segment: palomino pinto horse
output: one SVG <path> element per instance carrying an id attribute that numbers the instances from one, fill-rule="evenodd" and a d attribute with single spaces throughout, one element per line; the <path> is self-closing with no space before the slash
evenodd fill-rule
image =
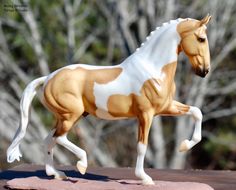
<path id="1" fill-rule="evenodd" d="M 212 16 L 208 15 L 200 21 L 192 19 L 182 19 L 172 20 L 168 23 L 164 23 L 161 27 L 152 32 L 144 44 L 129 57 L 119 65 L 113 66 L 93 66 L 78 64 L 66 66 L 54 72 L 47 76 L 36 79 L 27 86 L 23 94 L 20 105 L 21 111 L 21 123 L 12 143 L 7 152 L 8 161 L 12 162 L 20 159 L 21 155 L 19 145 L 25 134 L 28 122 L 29 110 L 33 97 L 39 92 L 43 93 L 42 102 L 55 116 L 57 120 L 56 126 L 50 133 L 45 141 L 45 157 L 46 171 L 47 175 L 54 175 L 55 178 L 66 178 L 64 173 L 55 169 L 53 165 L 53 154 L 52 149 L 56 143 L 60 144 L 72 152 L 80 159 L 77 163 L 78 170 L 84 175 L 87 167 L 87 157 L 85 151 L 70 142 L 67 138 L 67 133 L 81 117 L 83 115 L 91 114 L 101 119 L 113 120 L 136 117 L 139 122 L 139 127 L 137 151 L 138 153 L 135 174 L 137 177 L 141 178 L 144 184 L 153 184 L 152 178 L 145 173 L 143 166 L 148 140 L 148 136 L 152 120 L 155 115 L 192 115 L 196 122 L 192 140 L 184 140 L 180 146 L 180 151 L 187 151 L 201 140 L 201 126 L 202 116 L 201 112 L 198 108 L 180 103 L 173 99 L 175 92 L 175 85 L 174 78 L 176 70 L 178 54 L 182 51 L 187 55 L 196 74 L 204 78 L 210 69 L 210 59 L 208 43 L 206 32 L 206 26 Z"/>

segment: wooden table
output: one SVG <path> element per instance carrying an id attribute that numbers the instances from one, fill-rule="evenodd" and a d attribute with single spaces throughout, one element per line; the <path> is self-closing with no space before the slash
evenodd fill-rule
<path id="1" fill-rule="evenodd" d="M 220 171 L 198 170 L 172 170 L 168 169 L 164 170 L 154 169 L 146 169 L 146 172 L 155 180 L 183 182 L 199 182 L 208 184 L 216 190 L 236 190 L 236 171 Z M 73 177 L 79 177 L 94 180 L 124 179 L 138 179 L 134 175 L 134 168 L 88 168 L 87 172 L 85 176 L 81 176 L 77 171 L 75 167 L 69 166 L 58 166 L 57 168 L 64 171 L 68 176 Z M 32 176 L 43 177 L 47 177 L 45 173 L 44 167 L 39 165 L 20 165 L 20 166 L 4 171 L 0 171 L 0 190 L 5 190 L 6 181 L 16 178 L 30 177 Z"/>

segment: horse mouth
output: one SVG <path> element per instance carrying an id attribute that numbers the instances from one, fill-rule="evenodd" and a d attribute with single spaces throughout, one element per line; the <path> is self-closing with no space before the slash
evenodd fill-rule
<path id="1" fill-rule="evenodd" d="M 191 60 L 193 67 L 192 67 L 196 75 L 197 75 L 203 78 L 209 73 L 210 67 L 205 66 L 208 65 L 200 56 L 193 56 Z"/>
<path id="2" fill-rule="evenodd" d="M 202 69 L 195 69 L 195 74 L 203 78 L 207 76 L 206 75 L 209 73 L 209 69 L 204 69 L 206 68 Z"/>

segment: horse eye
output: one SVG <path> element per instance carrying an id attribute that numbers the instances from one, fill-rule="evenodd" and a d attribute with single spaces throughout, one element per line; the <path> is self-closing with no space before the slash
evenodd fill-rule
<path id="1" fill-rule="evenodd" d="M 197 40 L 202 43 L 203 42 L 205 42 L 205 38 L 199 37 L 198 36 Z"/>

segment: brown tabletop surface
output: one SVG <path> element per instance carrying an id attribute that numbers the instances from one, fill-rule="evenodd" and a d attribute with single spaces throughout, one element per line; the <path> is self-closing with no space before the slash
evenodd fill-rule
<path id="1" fill-rule="evenodd" d="M 236 190 L 236 171 L 223 171 L 201 170 L 174 170 L 168 169 L 164 170 L 156 169 L 146 169 L 145 171 L 155 180 L 169 181 L 184 182 L 198 182 L 208 184 L 216 190 Z M 75 167 L 71 166 L 58 166 L 57 168 L 64 171 L 70 177 L 79 177 L 88 179 L 93 180 L 101 180 L 105 181 L 111 179 L 138 179 L 134 175 L 134 168 L 88 168 L 87 172 L 84 176 L 80 175 L 77 171 Z M 6 181 L 16 178 L 20 178 L 29 177 L 35 176 L 43 178 L 48 178 L 45 173 L 43 166 L 37 165 L 20 165 L 20 166 L 4 171 L 0 171 L 0 190 L 5 190 Z"/>

